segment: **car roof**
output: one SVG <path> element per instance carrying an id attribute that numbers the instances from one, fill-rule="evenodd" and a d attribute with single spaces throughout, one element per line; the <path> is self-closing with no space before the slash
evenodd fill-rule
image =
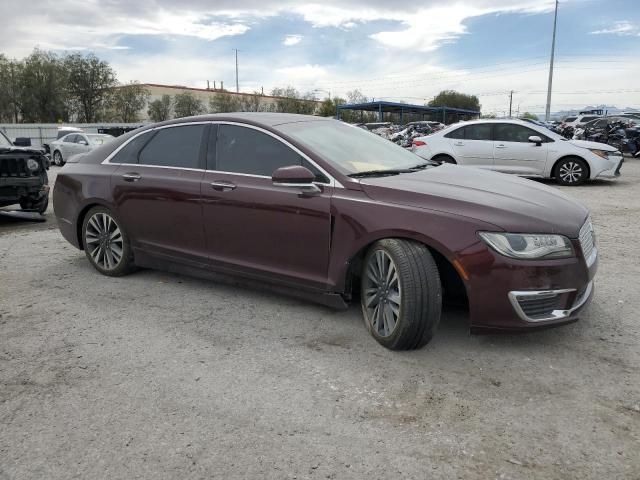
<path id="1" fill-rule="evenodd" d="M 242 123 L 247 123 L 255 125 L 271 127 L 288 123 L 315 121 L 336 121 L 332 118 L 308 115 L 282 113 L 260 112 L 237 112 L 233 113 L 227 113 L 209 114 L 197 116 L 180 118 L 167 121 L 154 125 L 165 125 L 194 122 L 195 121 L 236 121 Z"/>
<path id="2" fill-rule="evenodd" d="M 520 125 L 528 127 L 531 127 L 531 125 L 537 125 L 530 122 L 518 119 L 480 119 L 476 120 L 463 121 L 448 126 L 459 126 L 477 124 L 487 124 L 508 123 Z"/>

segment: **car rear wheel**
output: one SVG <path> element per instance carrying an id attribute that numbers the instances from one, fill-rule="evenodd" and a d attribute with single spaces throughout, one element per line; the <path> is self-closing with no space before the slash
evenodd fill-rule
<path id="1" fill-rule="evenodd" d="M 53 154 L 53 161 L 55 165 L 60 166 L 64 165 L 64 161 L 63 159 L 60 151 L 56 150 Z"/>
<path id="2" fill-rule="evenodd" d="M 431 340 L 440 321 L 442 300 L 441 285 L 438 270 L 433 258 L 427 247 L 419 243 L 396 239 L 385 239 L 374 244 L 366 255 L 363 266 L 361 285 L 361 305 L 366 326 L 373 337 L 382 345 L 393 350 L 406 350 L 420 348 Z"/>
<path id="3" fill-rule="evenodd" d="M 85 216 L 82 227 L 82 239 L 85 253 L 90 262 L 100 273 L 110 276 L 121 276 L 130 273 L 134 267 L 131 250 L 127 236 L 116 216 L 109 209 L 102 207 L 94 207 Z"/>
<path id="4" fill-rule="evenodd" d="M 588 177 L 588 168 L 585 162 L 581 159 L 574 157 L 570 157 L 561 160 L 557 165 L 555 176 L 557 183 L 561 185 L 574 186 L 582 184 Z"/>

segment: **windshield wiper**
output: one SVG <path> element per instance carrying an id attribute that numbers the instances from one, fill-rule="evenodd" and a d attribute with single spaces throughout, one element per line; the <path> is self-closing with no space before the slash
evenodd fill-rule
<path id="1" fill-rule="evenodd" d="M 426 169 L 427 167 L 434 166 L 440 166 L 436 162 L 428 161 L 427 162 L 416 165 L 410 168 L 411 171 L 422 170 Z"/>
<path id="2" fill-rule="evenodd" d="M 358 172 L 347 175 L 352 178 L 356 178 L 371 177 L 391 175 L 397 175 L 403 173 L 411 173 L 416 170 L 410 169 L 388 169 L 386 170 L 374 170 Z"/>

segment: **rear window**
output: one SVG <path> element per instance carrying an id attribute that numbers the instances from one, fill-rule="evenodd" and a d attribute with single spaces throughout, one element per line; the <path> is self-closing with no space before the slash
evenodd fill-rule
<path id="1" fill-rule="evenodd" d="M 466 127 L 462 127 L 454 130 L 443 136 L 447 137 L 445 138 L 460 139 L 464 139 L 465 135 L 464 131 Z"/>
<path id="2" fill-rule="evenodd" d="M 159 130 L 150 142 L 146 145 L 138 156 L 140 164 L 158 166 L 186 168 L 200 168 L 200 154 L 202 142 L 202 138 L 205 131 L 205 125 L 187 125 L 164 128 Z"/>
<path id="3" fill-rule="evenodd" d="M 110 161 L 110 163 L 116 163 L 137 164 L 140 151 L 153 136 L 155 132 L 151 131 L 148 131 L 136 137 L 127 143 Z"/>
<path id="4" fill-rule="evenodd" d="M 564 119 L 564 122 L 570 123 L 568 122 L 573 122 L 578 118 L 576 117 L 568 117 Z"/>

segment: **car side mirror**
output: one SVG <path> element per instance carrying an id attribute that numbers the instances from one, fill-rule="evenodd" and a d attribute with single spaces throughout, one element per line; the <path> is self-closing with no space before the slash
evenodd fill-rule
<path id="1" fill-rule="evenodd" d="M 535 145 L 537 146 L 541 146 L 542 144 L 542 138 L 539 136 L 530 136 L 528 139 L 529 142 L 537 144 Z"/>
<path id="2" fill-rule="evenodd" d="M 86 146 L 89 144 L 84 140 L 80 140 L 79 139 L 78 144 Z"/>
<path id="3" fill-rule="evenodd" d="M 301 189 L 304 193 L 318 193 L 322 190 L 314 183 L 315 175 L 308 169 L 299 165 L 295 165 L 278 168 L 272 175 L 272 181 L 274 185 Z"/>

